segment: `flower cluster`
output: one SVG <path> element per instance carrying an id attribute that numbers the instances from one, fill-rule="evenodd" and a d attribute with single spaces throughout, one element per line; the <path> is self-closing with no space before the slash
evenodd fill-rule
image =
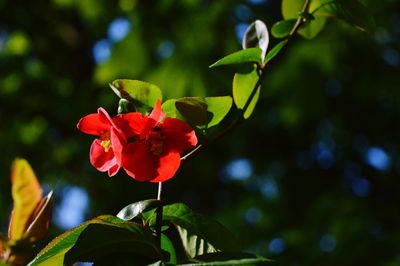
<path id="1" fill-rule="evenodd" d="M 158 100 L 151 114 L 147 116 L 137 112 L 133 112 L 125 114 L 120 114 L 112 118 L 109 115 L 103 108 L 99 108 L 97 113 L 90 114 L 80 119 L 77 125 L 78 129 L 85 133 L 98 136 L 92 143 L 90 151 L 90 163 L 98 170 L 104 172 L 108 171 L 109 176 L 114 176 L 122 167 L 128 175 L 139 181 L 162 182 L 168 180 L 174 176 L 180 165 L 180 154 L 189 149 L 194 148 L 197 144 L 197 138 L 193 129 L 181 120 L 173 118 L 165 118 L 164 120 L 165 115 L 161 108 L 161 102 Z"/>

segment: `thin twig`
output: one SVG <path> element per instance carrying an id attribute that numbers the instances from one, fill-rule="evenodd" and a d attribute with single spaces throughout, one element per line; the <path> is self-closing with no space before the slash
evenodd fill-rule
<path id="1" fill-rule="evenodd" d="M 258 89 L 261 85 L 261 83 L 266 72 L 267 65 L 258 65 L 260 73 L 259 77 L 253 89 L 242 110 L 243 115 L 244 115 L 251 103 Z M 192 158 L 199 152 L 205 149 L 209 145 L 204 143 L 198 145 L 189 152 L 185 156 L 181 157 L 181 161 L 185 161 Z M 238 119 L 221 133 L 213 138 L 212 141 L 214 141 L 225 135 L 232 130 L 242 123 L 245 119 Z M 288 42 L 293 36 L 305 22 L 304 18 L 299 16 L 287 39 Z M 301 13 L 306 13 L 309 7 L 310 0 L 305 0 L 304 4 L 302 8 Z"/>
<path id="2" fill-rule="evenodd" d="M 161 206 L 157 207 L 156 212 L 156 240 L 159 248 L 161 249 L 161 233 L 162 225 L 163 207 L 161 203 Z M 159 182 L 158 185 L 158 190 L 157 199 L 160 200 L 161 200 L 162 187 L 162 182 Z"/>

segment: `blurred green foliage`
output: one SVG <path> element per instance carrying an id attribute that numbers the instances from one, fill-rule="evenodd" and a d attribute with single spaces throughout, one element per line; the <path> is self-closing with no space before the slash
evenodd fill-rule
<path id="1" fill-rule="evenodd" d="M 177 176 L 165 184 L 164 199 L 169 202 L 183 201 L 197 211 L 214 216 L 238 235 L 247 250 L 269 257 L 285 265 L 400 265 L 400 216 L 399 145 L 400 92 L 398 88 L 400 69 L 400 19 L 397 0 L 369 1 L 368 3 L 376 20 L 377 27 L 370 35 L 356 31 L 340 22 L 328 21 L 326 27 L 315 39 L 307 40 L 296 37 L 270 68 L 263 83 L 259 102 L 252 117 L 230 134 L 184 165 Z M 135 182 L 122 172 L 113 178 L 94 171 L 89 162 L 89 149 L 92 139 L 78 132 L 75 126 L 79 118 L 103 106 L 112 114 L 117 114 L 118 98 L 107 84 L 118 78 L 138 79 L 156 84 L 163 90 L 164 100 L 186 96 L 220 96 L 230 94 L 233 72 L 230 68 L 208 69 L 209 65 L 224 56 L 240 49 L 240 40 L 236 33 L 253 20 L 260 19 L 270 25 L 281 19 L 280 1 L 218 1 L 186 0 L 138 1 L 132 0 L 104 1 L 84 0 L 11 1 L 3 0 L 0 4 L 0 158 L 0 230 L 5 233 L 11 207 L 9 168 L 14 157 L 21 156 L 29 160 L 42 184 L 55 190 L 56 202 L 61 203 L 65 185 L 85 187 L 90 197 L 90 208 L 86 214 L 87 218 L 105 214 L 115 214 L 128 203 L 156 197 L 157 185 Z M 110 40 L 109 27 L 116 18 L 126 19 L 130 24 L 129 33 L 120 40 Z M 111 47 L 111 57 L 100 63 L 94 61 L 93 50 L 101 39 L 104 47 Z M 47 241 L 61 231 L 53 225 L 53 233 Z"/>

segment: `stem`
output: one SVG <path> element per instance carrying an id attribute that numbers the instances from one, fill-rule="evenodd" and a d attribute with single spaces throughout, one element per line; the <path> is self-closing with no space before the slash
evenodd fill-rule
<path id="1" fill-rule="evenodd" d="M 159 248 L 161 249 L 161 237 L 162 219 L 163 211 L 163 207 L 161 204 L 156 210 L 156 241 Z M 162 182 L 159 182 L 158 185 L 158 189 L 157 200 L 161 200 L 162 186 Z"/>

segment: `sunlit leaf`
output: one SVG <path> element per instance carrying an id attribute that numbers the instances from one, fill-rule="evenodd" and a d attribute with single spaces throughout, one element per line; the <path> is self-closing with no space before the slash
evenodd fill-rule
<path id="1" fill-rule="evenodd" d="M 276 263 L 271 263 L 271 260 L 262 257 L 247 253 L 243 253 L 221 252 L 212 253 L 199 256 L 192 260 L 198 262 L 193 264 L 196 265 L 241 265 L 245 266 L 262 265 L 271 265 Z"/>
<path id="2" fill-rule="evenodd" d="M 178 117 L 177 110 L 175 105 L 176 99 L 170 99 L 166 101 L 162 104 L 162 109 L 165 114 L 166 117 L 176 118 Z"/>
<path id="3" fill-rule="evenodd" d="M 27 240 L 32 243 L 36 242 L 44 238 L 47 234 L 51 219 L 53 207 L 53 193 L 51 190 L 48 195 L 40 200 L 30 218 L 28 224 L 29 226 L 23 236 L 23 238 Z"/>
<path id="4" fill-rule="evenodd" d="M 207 105 L 202 97 L 185 97 L 180 99 L 176 100 L 175 105 L 180 114 L 184 117 L 187 122 L 195 126 L 200 126 L 208 124 Z"/>
<path id="5" fill-rule="evenodd" d="M 272 29 L 271 27 L 271 32 L 274 37 L 279 38 L 283 38 L 288 36 L 296 23 L 297 19 L 293 18 L 295 19 L 291 19 L 280 21 L 279 21 L 273 25 Z"/>
<path id="6" fill-rule="evenodd" d="M 205 239 L 196 234 L 191 234 L 190 231 L 186 230 L 185 228 L 181 227 L 177 224 L 176 227 L 180 236 L 182 243 L 183 246 L 186 253 L 189 258 L 193 258 L 197 256 L 209 253 L 217 252 L 218 250 L 209 242 Z"/>
<path id="7" fill-rule="evenodd" d="M 163 203 L 159 200 L 153 199 L 148 199 L 150 200 L 145 200 L 133 203 L 128 205 L 121 210 L 117 215 L 117 217 L 123 220 L 127 221 L 131 220 L 140 214 L 144 212 L 158 207 Z"/>
<path id="8" fill-rule="evenodd" d="M 260 91 L 260 87 L 256 88 L 255 93 L 254 90 L 256 85 L 259 78 L 258 71 L 256 67 L 243 67 L 240 71 L 235 74 L 233 81 L 233 95 L 234 101 L 238 109 L 242 110 L 245 108 L 243 116 L 245 119 L 249 118 L 253 111 L 255 107 L 259 97 Z M 249 101 L 249 104 L 246 103 Z"/>
<path id="9" fill-rule="evenodd" d="M 211 117 L 208 122 L 207 127 L 211 127 L 216 125 L 220 123 L 223 119 L 229 112 L 232 106 L 233 102 L 232 97 L 228 96 L 221 96 L 219 97 L 206 97 L 204 100 L 207 105 L 207 111 Z"/>
<path id="10" fill-rule="evenodd" d="M 14 205 L 10 220 L 8 233 L 10 240 L 16 240 L 21 239 L 28 226 L 28 223 L 32 213 L 41 199 L 42 193 L 39 182 L 38 182 L 34 172 L 28 162 L 24 159 L 16 159 L 13 163 L 11 171 L 12 197 L 13 197 Z"/>
<path id="11" fill-rule="evenodd" d="M 256 48 L 250 48 L 238 51 L 224 57 L 211 65 L 210 64 L 210 68 L 219 66 L 228 65 L 238 64 L 249 63 L 260 63 L 261 61 L 261 56 L 262 50 L 258 47 L 254 47 Z"/>
<path id="12" fill-rule="evenodd" d="M 284 48 L 287 43 L 287 40 L 283 40 L 273 47 L 268 53 L 265 60 L 265 64 L 272 60 L 275 56 L 279 54 L 280 50 L 281 52 L 282 48 Z"/>
<path id="13" fill-rule="evenodd" d="M 158 99 L 162 100 L 162 94 L 160 88 L 153 84 L 137 80 L 119 79 L 112 82 L 110 86 L 115 93 L 121 98 L 125 99 L 133 103 L 136 109 L 142 112 L 150 111 L 148 109 L 153 107 Z"/>
<path id="14" fill-rule="evenodd" d="M 319 14 L 313 14 L 313 17 L 309 17 L 307 22 L 301 26 L 301 28 L 297 31 L 300 35 L 308 39 L 312 39 L 324 28 L 326 21 L 326 17 L 316 16 Z M 293 19 L 297 19 L 298 17 L 302 15 L 301 12 L 304 6 L 305 0 L 282 0 L 282 15 L 285 20 Z M 320 6 L 322 1 L 327 1 L 325 0 L 314 0 L 310 2 L 309 9 L 305 11 L 311 13 Z"/>
<path id="15" fill-rule="evenodd" d="M 77 227 L 67 231 L 53 240 L 42 250 L 38 253 L 34 260 L 27 265 L 33 266 L 38 265 L 45 266 L 49 266 L 69 264 L 76 261 L 84 261 L 90 259 L 95 259 L 99 256 L 106 256 L 111 252 L 122 251 L 139 253 L 150 257 L 154 257 L 154 261 L 161 257 L 160 252 L 156 246 L 149 230 L 137 224 L 125 221 L 113 216 L 106 215 L 97 217 L 86 222 Z"/>
<path id="16" fill-rule="evenodd" d="M 264 61 L 269 42 L 269 36 L 268 29 L 264 23 L 260 20 L 255 21 L 249 25 L 244 34 L 242 44 L 243 49 L 251 48 L 256 47 L 260 48 L 262 50 L 261 57 L 261 61 Z"/>

